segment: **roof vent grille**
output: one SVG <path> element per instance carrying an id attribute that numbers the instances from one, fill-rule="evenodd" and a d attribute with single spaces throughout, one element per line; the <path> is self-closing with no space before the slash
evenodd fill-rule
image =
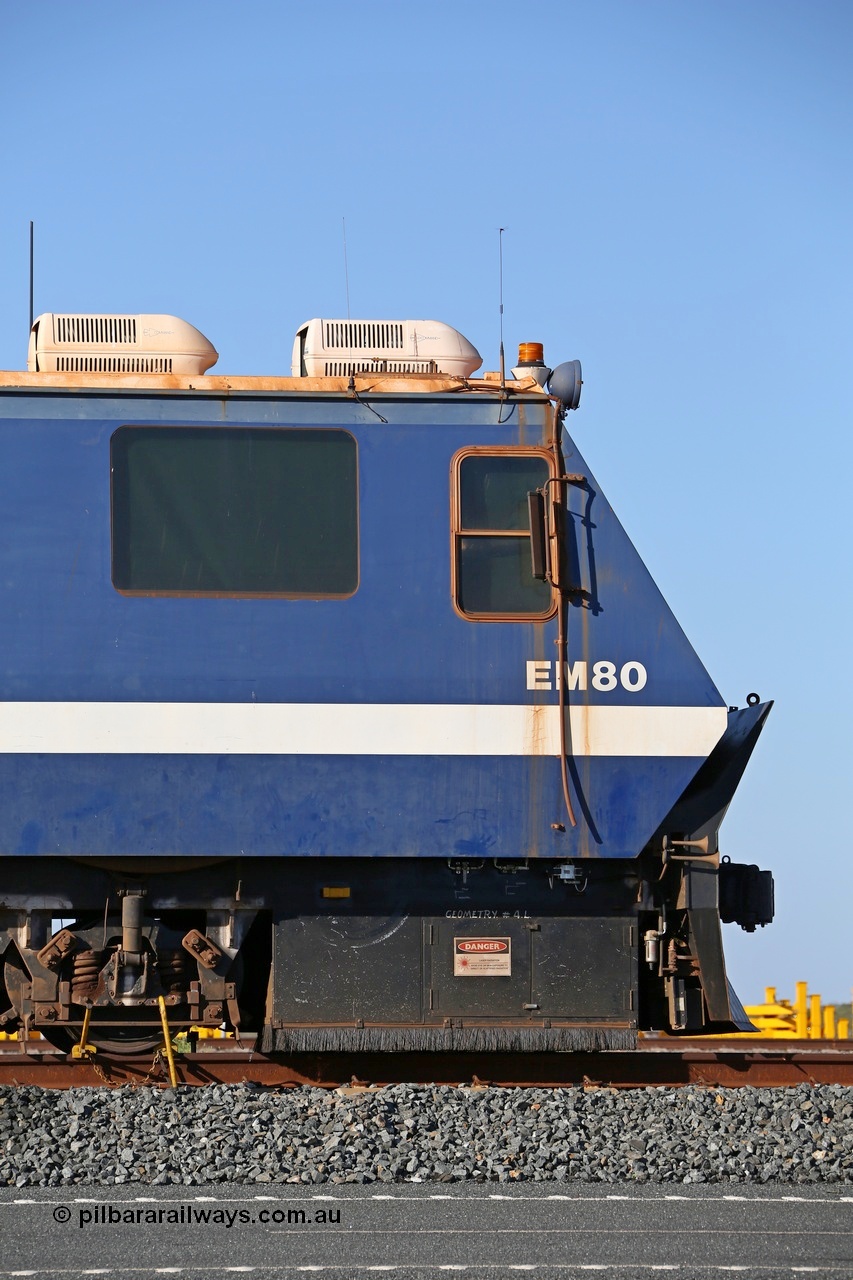
<path id="1" fill-rule="evenodd" d="M 99 345 L 112 344 L 135 345 L 137 341 L 136 316 L 101 315 L 58 315 L 54 315 L 54 341 L 58 344 L 76 344 Z"/>
<path id="2" fill-rule="evenodd" d="M 155 374 L 201 375 L 217 361 L 218 354 L 210 342 L 193 326 L 174 316 L 162 314 L 70 314 L 44 313 L 35 320 L 30 333 L 27 368 L 33 372 Z"/>
<path id="3" fill-rule="evenodd" d="M 291 370 L 294 377 L 343 376 L 359 372 L 430 373 L 447 374 L 462 378 L 468 378 L 482 363 L 479 353 L 459 331 L 442 322 L 431 320 L 363 320 L 314 318 L 300 327 L 296 334 L 292 352 Z"/>
<path id="4" fill-rule="evenodd" d="M 324 368 L 324 376 L 347 376 L 352 374 L 365 372 L 378 373 L 434 373 L 438 372 L 435 361 L 399 361 L 374 359 L 368 360 L 326 362 Z"/>
<path id="5" fill-rule="evenodd" d="M 327 349 L 341 348 L 350 350 L 355 349 L 402 349 L 404 344 L 403 324 L 398 322 L 326 321 L 324 344 Z"/>
<path id="6" fill-rule="evenodd" d="M 56 355 L 56 372 L 137 373 L 173 373 L 173 361 L 171 357 L 135 356 L 92 356 L 72 355 L 64 356 Z"/>

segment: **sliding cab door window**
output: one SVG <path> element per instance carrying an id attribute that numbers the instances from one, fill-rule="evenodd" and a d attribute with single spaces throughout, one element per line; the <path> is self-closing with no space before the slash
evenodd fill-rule
<path id="1" fill-rule="evenodd" d="M 114 587 L 123 592 L 156 595 L 267 596 L 320 598 L 350 596 L 357 589 L 359 556 L 356 441 L 345 430 L 212 427 L 126 427 L 116 430 L 111 441 L 112 499 L 112 572 Z"/>
<path id="2" fill-rule="evenodd" d="M 546 485 L 550 475 L 549 456 L 539 452 L 525 451 L 499 452 L 471 451 L 456 457 L 454 468 L 454 586 L 456 606 L 469 618 L 489 620 L 542 618 L 550 614 L 554 606 L 550 584 L 532 578 L 528 506 L 528 493 Z"/>

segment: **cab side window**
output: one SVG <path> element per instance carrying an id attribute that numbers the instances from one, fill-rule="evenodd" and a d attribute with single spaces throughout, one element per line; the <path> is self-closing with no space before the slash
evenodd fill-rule
<path id="1" fill-rule="evenodd" d="M 456 606 L 464 616 L 477 620 L 513 620 L 545 618 L 553 611 L 553 594 L 550 585 L 532 576 L 527 494 L 546 485 L 551 473 L 549 456 L 543 451 L 518 449 L 497 451 L 470 449 L 456 456 L 453 466 L 453 589 Z"/>
<path id="2" fill-rule="evenodd" d="M 357 441 L 342 429 L 215 426 L 142 426 L 121 426 L 111 437 L 112 503 L 112 581 L 117 590 L 127 594 L 328 599 L 349 597 L 357 590 L 359 573 Z"/>

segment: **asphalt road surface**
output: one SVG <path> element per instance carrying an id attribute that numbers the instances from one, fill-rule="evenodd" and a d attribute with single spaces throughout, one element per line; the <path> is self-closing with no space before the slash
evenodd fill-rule
<path id="1" fill-rule="evenodd" d="M 122 1188 L 0 1189 L 0 1278 L 109 1276 L 114 1280 L 176 1275 L 191 1280 L 223 1280 L 239 1274 L 288 1278 L 312 1273 L 343 1280 L 386 1274 L 397 1280 L 439 1280 L 457 1273 L 467 1280 L 493 1280 L 525 1274 L 562 1280 L 599 1274 L 605 1280 L 628 1280 L 661 1274 L 712 1280 L 735 1273 L 760 1280 L 807 1275 L 853 1278 L 853 1188 L 747 1188 L 735 1193 L 718 1187 L 667 1188 L 649 1185 L 595 1188 L 548 1183 L 511 1188 L 427 1183 L 419 1185 L 294 1188 Z"/>

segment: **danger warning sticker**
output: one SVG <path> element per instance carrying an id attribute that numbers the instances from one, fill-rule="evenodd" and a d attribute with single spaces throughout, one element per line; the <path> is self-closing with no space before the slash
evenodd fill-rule
<path id="1" fill-rule="evenodd" d="M 507 937 L 454 937 L 454 976 L 511 976 L 511 939 Z"/>

